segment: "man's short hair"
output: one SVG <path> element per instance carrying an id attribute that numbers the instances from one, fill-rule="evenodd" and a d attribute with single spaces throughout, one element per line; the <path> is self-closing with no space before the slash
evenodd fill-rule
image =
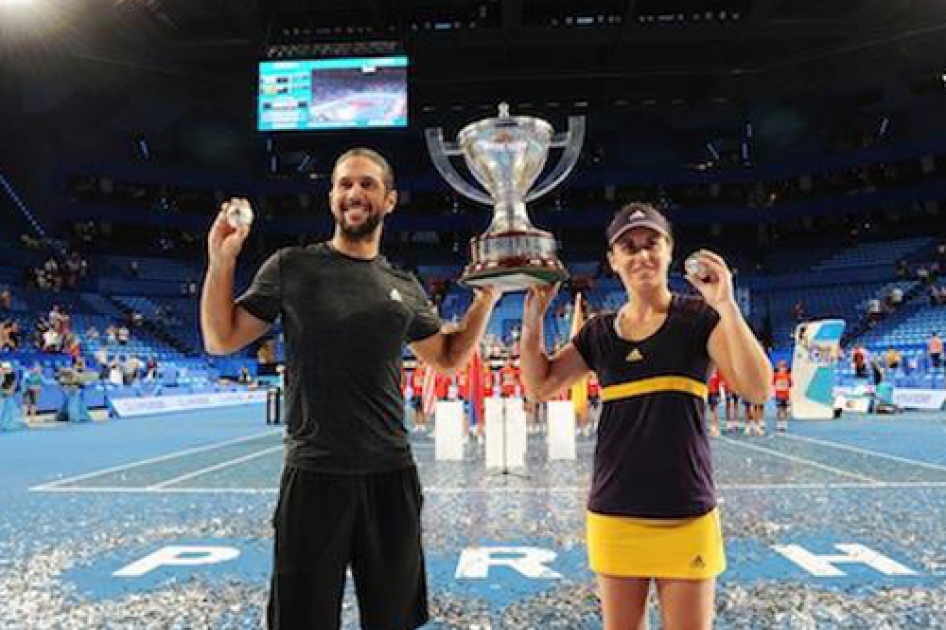
<path id="1" fill-rule="evenodd" d="M 362 157 L 370 160 L 380 167 L 382 171 L 382 181 L 387 191 L 395 190 L 395 182 L 393 170 L 388 161 L 378 152 L 372 149 L 364 147 L 356 147 L 346 151 L 337 158 L 333 167 L 332 174 L 332 182 L 334 186 L 335 173 L 340 165 L 345 161 L 351 158 L 358 157 Z"/>

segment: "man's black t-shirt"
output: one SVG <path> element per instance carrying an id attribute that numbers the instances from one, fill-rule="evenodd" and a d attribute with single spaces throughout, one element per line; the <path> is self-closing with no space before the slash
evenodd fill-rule
<path id="1" fill-rule="evenodd" d="M 293 247 L 279 250 L 262 265 L 248 290 L 238 300 L 238 304 L 256 317 L 272 323 L 281 314 L 286 344 L 286 382 L 287 464 L 318 472 L 367 473 L 395 470 L 414 464 L 403 420 L 404 399 L 401 389 L 402 346 L 438 333 L 441 320 L 414 276 L 394 269 L 381 256 L 371 260 L 354 259 L 338 252 L 325 242 L 308 247 Z"/>

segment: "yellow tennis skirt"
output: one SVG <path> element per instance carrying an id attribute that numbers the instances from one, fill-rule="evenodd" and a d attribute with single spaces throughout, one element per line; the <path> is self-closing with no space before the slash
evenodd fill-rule
<path id="1" fill-rule="evenodd" d="M 590 566 L 595 573 L 617 577 L 646 577 L 680 579 L 708 579 L 721 574 L 726 568 L 726 563 L 719 510 L 716 508 L 706 514 L 696 518 L 671 519 L 635 518 L 603 515 L 587 511 L 587 543 Z"/>

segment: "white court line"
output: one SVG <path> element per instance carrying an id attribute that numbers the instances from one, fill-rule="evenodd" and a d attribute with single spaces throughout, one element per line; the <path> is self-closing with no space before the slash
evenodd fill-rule
<path id="1" fill-rule="evenodd" d="M 208 451 L 243 442 L 249 441 L 276 434 L 281 433 L 281 430 L 263 432 L 226 441 L 174 452 L 167 454 L 95 471 L 80 475 L 65 478 L 33 487 L 31 490 L 45 490 L 73 482 L 85 480 L 93 477 L 135 468 L 150 464 Z"/>
<path id="2" fill-rule="evenodd" d="M 274 452 L 283 450 L 283 445 L 267 448 L 267 449 L 229 460 L 158 483 L 148 486 L 148 489 L 159 489 L 209 473 L 243 463 Z"/>
<path id="3" fill-rule="evenodd" d="M 946 466 L 883 453 L 835 442 L 810 437 L 784 433 L 777 434 L 778 439 L 787 438 L 830 446 L 839 449 L 882 458 L 898 462 L 931 469 L 943 472 L 946 472 Z"/>
<path id="4" fill-rule="evenodd" d="M 772 455 L 806 465 L 822 469 L 837 474 L 865 481 L 874 484 L 881 483 L 879 480 L 856 473 L 825 465 L 815 461 L 783 453 L 779 451 L 743 442 L 720 436 L 719 439 L 729 443 Z"/>
<path id="5" fill-rule="evenodd" d="M 224 494 L 247 495 L 275 494 L 279 491 L 277 487 L 264 488 L 188 487 L 174 488 L 106 486 L 79 486 L 75 487 L 38 487 L 30 490 L 40 492 L 90 494 L 98 493 L 109 494 Z M 946 488 L 946 482 L 878 482 L 874 483 L 862 483 L 742 484 L 725 484 L 717 486 L 719 491 L 762 490 L 829 490 L 842 489 L 871 490 L 894 489 L 927 489 Z M 450 495 L 484 493 L 493 494 L 562 494 L 585 493 L 589 490 L 586 486 L 529 488 L 459 488 L 431 487 L 423 489 L 424 495 Z"/>

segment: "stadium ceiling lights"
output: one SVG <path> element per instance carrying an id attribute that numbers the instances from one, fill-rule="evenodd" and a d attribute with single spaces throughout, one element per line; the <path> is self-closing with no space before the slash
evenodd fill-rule
<path id="1" fill-rule="evenodd" d="M 620 25 L 623 20 L 622 15 L 610 14 L 599 14 L 593 15 L 584 14 L 580 15 L 569 15 L 551 18 L 548 23 L 552 26 L 557 27 L 561 26 L 570 27 L 580 27 L 601 26 L 605 25 L 612 26 Z"/>
<path id="2" fill-rule="evenodd" d="M 683 25 L 693 23 L 698 23 L 703 24 L 711 22 L 722 23 L 722 24 L 740 22 L 742 16 L 740 12 L 723 10 L 716 12 L 712 11 L 708 11 L 701 13 L 672 13 L 640 14 L 636 17 L 639 23 L 648 25 L 653 24 L 667 25 L 668 24 Z"/>

